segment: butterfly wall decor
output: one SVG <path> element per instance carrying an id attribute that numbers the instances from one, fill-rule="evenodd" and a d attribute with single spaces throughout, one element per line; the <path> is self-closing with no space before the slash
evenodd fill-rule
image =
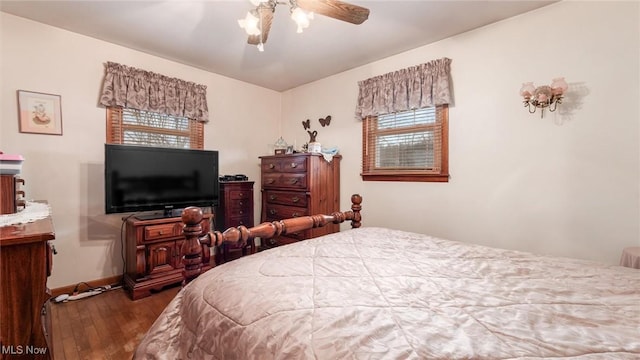
<path id="1" fill-rule="evenodd" d="M 310 137 L 310 143 L 312 143 L 316 142 L 316 137 L 317 139 L 318 132 L 314 130 L 311 130 L 311 124 L 310 119 L 307 119 L 302 121 L 302 125 L 305 130 L 306 130 Z M 324 118 L 320 118 L 319 121 L 320 125 L 323 127 L 329 126 L 331 121 L 331 116 L 329 115 Z"/>
<path id="2" fill-rule="evenodd" d="M 329 126 L 331 121 L 331 116 L 329 115 L 325 118 L 320 118 L 319 121 L 322 127 Z"/>

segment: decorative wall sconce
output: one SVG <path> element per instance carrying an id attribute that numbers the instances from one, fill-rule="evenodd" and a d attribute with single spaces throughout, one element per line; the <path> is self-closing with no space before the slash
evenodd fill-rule
<path id="1" fill-rule="evenodd" d="M 525 107 L 527 107 L 530 113 L 535 113 L 537 108 L 541 108 L 541 118 L 543 117 L 545 107 L 551 112 L 556 110 L 558 104 L 562 104 L 563 94 L 568 90 L 568 85 L 563 77 L 553 79 L 551 85 L 546 85 L 535 87 L 532 82 L 523 83 L 520 94 L 524 98 L 523 102 Z"/>

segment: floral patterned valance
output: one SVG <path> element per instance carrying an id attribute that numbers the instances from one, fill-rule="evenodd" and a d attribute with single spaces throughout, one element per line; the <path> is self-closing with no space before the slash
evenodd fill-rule
<path id="1" fill-rule="evenodd" d="M 359 92 L 356 114 L 358 118 L 363 119 L 368 116 L 374 116 L 396 112 L 446 104 L 451 103 L 450 78 L 450 59 L 444 58 L 371 78 L 358 82 Z"/>
<path id="2" fill-rule="evenodd" d="M 111 62 L 107 62 L 105 66 L 106 70 L 100 101 L 103 106 L 118 106 L 166 114 L 174 116 L 181 116 L 207 123 L 209 119 L 206 97 L 206 86 L 190 82 Z"/>

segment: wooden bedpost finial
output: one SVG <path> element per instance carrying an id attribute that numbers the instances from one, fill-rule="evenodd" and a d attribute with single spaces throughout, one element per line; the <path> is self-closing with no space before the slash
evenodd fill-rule
<path id="1" fill-rule="evenodd" d="M 203 214 L 201 209 L 197 207 L 188 207 L 183 210 L 181 218 L 185 225 L 183 231 L 185 236 L 185 240 L 182 246 L 182 251 L 183 257 L 182 261 L 184 266 L 183 271 L 183 286 L 200 275 L 202 268 L 202 247 L 198 237 L 202 235 L 202 229 L 201 222 L 203 218 Z"/>
<path id="2" fill-rule="evenodd" d="M 361 215 L 360 213 L 361 209 L 362 197 L 358 194 L 354 194 L 351 196 L 351 200 L 352 204 L 351 208 L 354 214 L 354 219 L 353 219 L 351 224 L 352 228 L 359 228 L 361 225 Z"/>

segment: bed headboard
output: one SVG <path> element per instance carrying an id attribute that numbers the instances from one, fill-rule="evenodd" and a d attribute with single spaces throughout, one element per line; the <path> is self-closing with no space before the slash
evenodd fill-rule
<path id="1" fill-rule="evenodd" d="M 248 228 L 244 226 L 232 227 L 222 232 L 214 231 L 203 234 L 201 223 L 203 216 L 202 210 L 198 207 L 187 207 L 182 214 L 182 220 L 184 224 L 183 232 L 186 239 L 182 247 L 183 259 L 183 286 L 202 274 L 203 264 L 210 264 L 210 247 L 218 247 L 223 244 L 234 245 L 241 247 L 246 246 L 248 242 L 258 238 L 268 239 L 278 236 L 324 226 L 330 223 L 338 224 L 351 219 L 351 228 L 357 228 L 361 227 L 361 207 L 362 197 L 355 193 L 351 198 L 351 211 L 335 212 L 329 215 L 319 214 L 299 217 L 264 223 Z"/>

